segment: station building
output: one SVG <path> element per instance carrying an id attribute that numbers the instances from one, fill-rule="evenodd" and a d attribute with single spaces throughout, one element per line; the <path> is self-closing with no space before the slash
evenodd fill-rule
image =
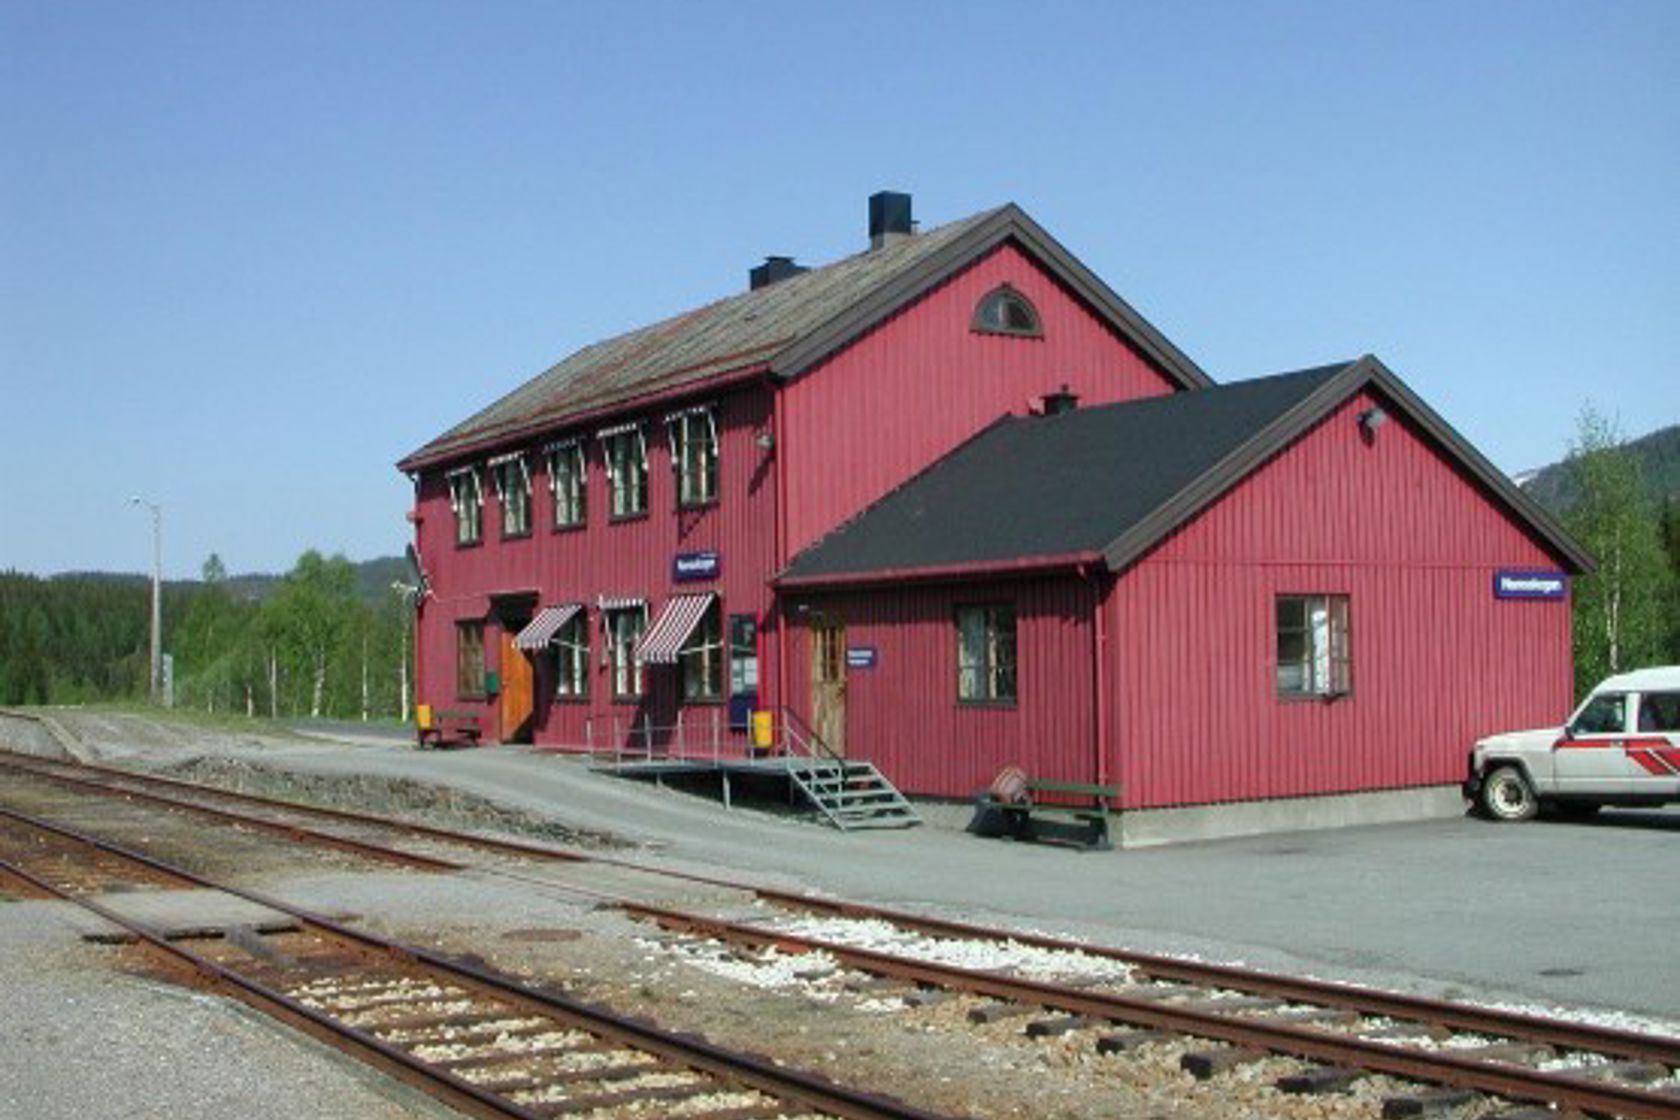
<path id="1" fill-rule="evenodd" d="M 773 256 L 750 271 L 748 291 L 582 349 L 400 461 L 415 483 L 414 536 L 424 580 L 416 637 L 419 701 L 476 717 L 489 740 L 569 749 L 702 757 L 748 753 L 752 712 L 769 712 L 778 747 L 794 736 L 873 763 L 906 793 L 963 799 L 1011 764 L 1045 779 L 1120 785 L 1122 809 L 1172 812 L 1241 804 L 1300 822 L 1333 796 L 1456 789 L 1471 741 L 1495 730 L 1551 723 L 1570 706 L 1572 679 L 1568 579 L 1592 564 L 1579 545 L 1375 357 L 1219 385 L 1014 204 L 916 233 L 906 194 L 870 198 L 868 249 L 818 269 Z"/>

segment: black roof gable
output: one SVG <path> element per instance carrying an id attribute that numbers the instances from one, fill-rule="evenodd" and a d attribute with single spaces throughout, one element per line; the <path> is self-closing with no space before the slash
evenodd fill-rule
<path id="1" fill-rule="evenodd" d="M 796 557 L 778 580 L 792 585 L 873 581 L 882 578 L 1102 562 L 1112 571 L 1126 566 L 1363 386 L 1373 383 L 1573 568 L 1589 570 L 1592 560 L 1553 522 L 1377 361 L 1368 358 L 1183 393 L 1038 417 L 1005 417 Z"/>

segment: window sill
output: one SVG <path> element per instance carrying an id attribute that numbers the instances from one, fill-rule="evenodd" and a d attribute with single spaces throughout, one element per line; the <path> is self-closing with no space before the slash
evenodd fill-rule
<path id="1" fill-rule="evenodd" d="M 457 541 L 454 547 L 458 550 L 467 550 L 482 547 L 483 541 L 482 537 L 468 541 Z"/>
<path id="2" fill-rule="evenodd" d="M 640 705 L 645 699 L 645 694 L 627 694 L 619 695 L 615 694 L 611 699 L 611 703 L 618 705 Z"/>
<path id="3" fill-rule="evenodd" d="M 551 701 L 556 704 L 580 706 L 588 704 L 588 695 L 555 694 L 551 697 Z"/>
<path id="4" fill-rule="evenodd" d="M 686 706 L 719 707 L 725 703 L 721 696 L 702 696 L 700 697 L 682 697 L 680 703 Z"/>
<path id="5" fill-rule="evenodd" d="M 719 498 L 715 497 L 696 501 L 678 502 L 678 511 L 687 512 L 701 511 L 713 508 L 719 505 Z"/>
<path id="6" fill-rule="evenodd" d="M 1276 698 L 1280 703 L 1291 704 L 1313 703 L 1324 704 L 1329 704 L 1340 700 L 1351 699 L 1353 695 L 1351 690 L 1342 692 L 1286 693 L 1276 693 Z"/>
<path id="7" fill-rule="evenodd" d="M 1043 331 L 1014 330 L 1003 328 L 991 328 L 975 326 L 971 328 L 971 333 L 986 336 L 1000 336 L 1017 338 L 1042 340 L 1044 336 Z"/>
<path id="8" fill-rule="evenodd" d="M 504 542 L 528 539 L 533 535 L 529 529 L 524 531 L 509 533 L 503 533 L 500 539 Z"/>
<path id="9" fill-rule="evenodd" d="M 630 513 L 610 515 L 608 519 L 609 524 L 621 524 L 647 520 L 649 516 L 648 511 L 644 510 Z"/>
<path id="10" fill-rule="evenodd" d="M 581 531 L 587 528 L 587 521 L 580 520 L 561 524 L 556 524 L 552 526 L 552 531 L 557 534 L 572 533 Z"/>
<path id="11" fill-rule="evenodd" d="M 956 706 L 960 709 L 998 710 L 1015 711 L 1019 703 L 1015 700 L 977 700 L 959 699 Z"/>

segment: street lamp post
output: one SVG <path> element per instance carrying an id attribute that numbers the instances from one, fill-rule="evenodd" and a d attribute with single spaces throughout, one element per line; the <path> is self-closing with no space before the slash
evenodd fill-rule
<path id="1" fill-rule="evenodd" d="M 138 496 L 132 496 L 130 505 L 145 506 L 151 512 L 153 535 L 153 560 L 150 633 L 150 700 L 153 705 L 161 704 L 161 505 L 145 501 Z"/>

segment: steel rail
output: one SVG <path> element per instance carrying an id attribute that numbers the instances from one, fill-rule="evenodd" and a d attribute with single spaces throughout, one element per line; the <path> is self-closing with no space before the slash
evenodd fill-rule
<path id="1" fill-rule="evenodd" d="M 1232 989 L 1477 1032 L 1493 1034 L 1680 1067 L 1680 1039 L 1529 1014 L 1432 999 L 1336 982 L 1292 977 L 1250 969 L 1108 947 L 1013 930 L 1004 931 L 877 906 L 819 898 L 696 873 L 652 867 L 637 861 L 481 836 L 374 815 L 312 806 L 116 768 L 46 759 L 0 750 L 0 763 L 34 772 L 37 761 L 56 767 L 91 770 L 118 780 L 159 784 L 265 807 L 406 831 L 456 845 L 562 862 L 593 863 L 751 893 L 761 899 L 783 907 L 852 918 L 873 918 L 934 935 L 995 941 L 1004 939 L 1051 950 L 1078 952 L 1122 963 L 1153 977 Z M 567 888 L 613 904 L 629 900 L 609 892 Z"/>
<path id="2" fill-rule="evenodd" d="M 1680 1067 L 1680 1039 L 1403 994 L 1315 979 L 1290 977 L 1242 968 L 1090 944 L 1033 933 L 999 930 L 887 908 L 828 900 L 766 888 L 757 890 L 758 897 L 784 907 L 849 918 L 876 919 L 937 936 L 992 941 L 1005 940 L 1048 950 L 1074 952 L 1123 963 L 1151 977 L 1226 988 L 1406 1020 L 1433 1023 L 1460 1030 L 1501 1035 Z"/>
<path id="3" fill-rule="evenodd" d="M 86 763 L 69 763 L 0 749 L 0 764 L 45 775 L 53 772 L 49 767 L 88 771 L 119 781 L 140 784 L 152 784 L 199 794 L 206 794 L 248 804 L 297 812 L 321 818 L 361 825 L 375 824 L 450 843 L 475 846 L 508 854 L 571 862 L 587 862 L 593 857 L 563 849 L 466 833 L 378 815 L 331 808 L 260 796 L 195 782 Z"/>
<path id="4" fill-rule="evenodd" d="M 627 1017 L 418 946 L 407 945 L 357 929 L 258 892 L 217 883 L 181 867 L 58 824 L 1 807 L 0 815 L 178 878 L 287 915 L 305 927 L 359 949 L 393 959 L 433 977 L 477 991 L 529 1012 L 563 1020 L 594 1034 L 802 1107 L 851 1120 L 951 1120 L 879 1095 L 852 1089 L 816 1075 L 780 1066 L 767 1059 L 735 1052 L 694 1035 L 672 1033 L 644 1020 Z M 450 1074 L 426 1066 L 376 1038 L 337 1022 L 166 940 L 82 896 L 69 898 L 177 957 L 218 982 L 287 1008 L 290 1012 L 380 1058 L 419 1070 L 429 1082 L 438 1082 L 442 1088 L 466 1090 L 472 1099 L 505 1107 L 490 1094 Z M 507 1112 L 497 1115 L 536 1116 L 532 1111 Z"/>
<path id="5" fill-rule="evenodd" d="M 852 968 L 908 981 L 1048 1007 L 1074 1014 L 1200 1037 L 1235 1045 L 1523 1100 L 1647 1120 L 1680 1120 L 1680 1099 L 1631 1087 L 1462 1057 L 1260 1019 L 1241 1019 L 1158 1002 L 905 958 L 820 939 L 803 937 L 745 924 L 707 918 L 641 903 L 625 902 L 619 908 L 664 927 L 750 946 L 801 952 L 821 951 Z"/>
<path id="6" fill-rule="evenodd" d="M 105 784 L 47 770 L 15 765 L 0 757 L 0 766 L 8 766 L 44 780 L 90 790 L 107 796 L 133 799 L 163 806 L 169 809 L 196 813 L 237 826 L 268 832 L 355 854 L 367 858 L 428 871 L 465 871 L 465 864 L 391 848 L 296 825 L 291 825 L 219 809 L 190 801 Z"/>

